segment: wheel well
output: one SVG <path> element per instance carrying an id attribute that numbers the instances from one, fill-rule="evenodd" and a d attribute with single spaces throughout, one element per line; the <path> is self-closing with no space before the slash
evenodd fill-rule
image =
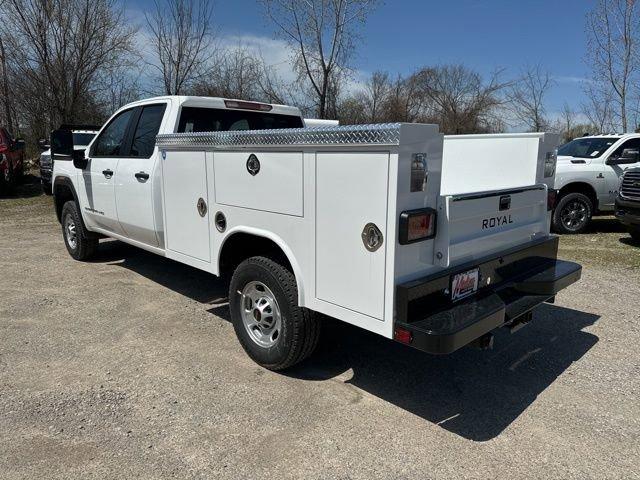
<path id="1" fill-rule="evenodd" d="M 241 232 L 233 234 L 226 239 L 219 256 L 220 275 L 230 275 L 241 262 L 248 258 L 255 256 L 265 256 L 276 260 L 286 268 L 293 272 L 292 266 L 287 256 L 278 244 L 272 240 L 265 237 Z"/>
<path id="2" fill-rule="evenodd" d="M 62 208 L 66 202 L 71 200 L 75 200 L 72 189 L 68 185 L 64 183 L 56 183 L 53 190 L 56 214 L 59 222 L 61 221 Z"/>
<path id="3" fill-rule="evenodd" d="M 598 198 L 595 190 L 590 184 L 581 182 L 574 182 L 566 185 L 560 189 L 558 197 L 558 201 L 567 194 L 572 193 L 581 193 L 587 196 L 592 202 L 594 210 L 598 210 Z"/>

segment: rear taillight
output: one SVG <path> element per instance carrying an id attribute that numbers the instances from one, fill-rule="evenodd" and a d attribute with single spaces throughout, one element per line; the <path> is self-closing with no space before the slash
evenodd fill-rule
<path id="1" fill-rule="evenodd" d="M 412 341 L 412 333 L 409 331 L 405 329 L 398 327 L 397 326 L 394 330 L 394 339 L 399 342 L 406 344 L 410 344 Z"/>
<path id="2" fill-rule="evenodd" d="M 553 177 L 555 173 L 557 160 L 557 149 L 552 152 L 547 152 L 546 154 L 544 166 L 544 177 L 547 178 Z"/>
<path id="3" fill-rule="evenodd" d="M 232 100 L 225 100 L 224 102 L 226 107 L 229 108 L 249 110 L 264 111 L 272 111 L 272 105 L 255 102 L 240 101 Z"/>
<path id="4" fill-rule="evenodd" d="M 400 216 L 399 229 L 399 243 L 403 245 L 429 239 L 435 237 L 436 229 L 436 211 L 429 208 L 425 208 L 402 212 Z"/>
<path id="5" fill-rule="evenodd" d="M 547 210 L 549 211 L 554 210 L 557 199 L 557 190 L 553 189 L 549 189 L 547 193 Z"/>

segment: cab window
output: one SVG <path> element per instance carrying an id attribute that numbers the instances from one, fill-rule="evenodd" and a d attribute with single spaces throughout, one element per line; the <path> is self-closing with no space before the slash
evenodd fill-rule
<path id="1" fill-rule="evenodd" d="M 158 105 L 153 105 L 145 106 L 141 113 L 133 136 L 131 148 L 128 156 L 142 158 L 150 158 L 155 147 L 156 137 L 159 131 L 166 106 L 167 105 L 162 104 Z"/>
<path id="2" fill-rule="evenodd" d="M 108 124 L 96 140 L 92 155 L 98 157 L 116 157 L 125 154 L 125 139 L 128 126 L 134 112 L 134 108 L 120 113 Z"/>
<path id="3" fill-rule="evenodd" d="M 195 107 L 183 107 L 180 116 L 177 132 L 179 133 L 254 130 L 293 128 L 303 128 L 302 119 L 297 116 L 251 111 Z"/>
<path id="4" fill-rule="evenodd" d="M 626 141 L 611 154 L 609 158 L 617 158 L 621 157 L 624 150 L 627 149 L 640 149 L 640 138 L 635 138 Z"/>

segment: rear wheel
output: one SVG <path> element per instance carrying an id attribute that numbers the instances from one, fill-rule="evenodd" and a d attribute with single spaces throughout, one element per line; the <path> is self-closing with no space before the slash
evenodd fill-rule
<path id="1" fill-rule="evenodd" d="M 15 181 L 13 171 L 11 165 L 9 161 L 7 161 L 4 169 L 2 169 L 0 181 L 1 185 L 1 190 L 6 192 L 11 193 L 14 186 Z"/>
<path id="2" fill-rule="evenodd" d="M 281 370 L 292 366 L 308 357 L 317 346 L 320 330 L 319 321 L 315 313 L 298 305 L 298 295 L 295 277 L 292 272 L 280 263 L 272 259 L 264 257 L 252 257 L 241 263 L 235 271 L 230 282 L 229 297 L 229 304 L 232 320 L 236 334 L 243 348 L 256 363 L 270 370 Z"/>
<path id="3" fill-rule="evenodd" d="M 591 221 L 593 210 L 593 203 L 587 196 L 581 193 L 569 193 L 561 198 L 554 209 L 552 221 L 554 229 L 557 233 L 568 234 L 575 234 L 584 232 Z"/>
<path id="4" fill-rule="evenodd" d="M 65 245 L 70 255 L 75 259 L 80 261 L 89 259 L 95 252 L 98 246 L 99 240 L 86 230 L 83 224 L 75 201 L 67 201 L 64 205 L 62 210 L 61 219 L 63 234 Z"/>
<path id="5" fill-rule="evenodd" d="M 629 231 L 631 238 L 636 242 L 640 243 L 640 227 L 634 227 L 636 228 L 631 228 Z"/>

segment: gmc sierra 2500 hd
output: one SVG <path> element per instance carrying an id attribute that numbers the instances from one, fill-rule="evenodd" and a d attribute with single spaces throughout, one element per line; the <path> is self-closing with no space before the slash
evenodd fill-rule
<path id="1" fill-rule="evenodd" d="M 264 367 L 275 370 L 286 368 L 309 356 L 317 343 L 322 313 L 430 353 L 449 353 L 470 343 L 489 345 L 493 329 L 504 326 L 514 329 L 531 320 L 531 310 L 580 278 L 581 266 L 557 259 L 558 238 L 549 234 L 548 188 L 555 166 L 556 137 L 543 134 L 465 137 L 458 146 L 484 152 L 479 160 L 452 150 L 443 161 L 443 136 L 435 125 L 391 124 L 305 128 L 298 108 L 226 99 L 171 96 L 150 99 L 124 106 L 106 123 L 87 149 L 74 151 L 71 132 L 65 129 L 52 133 L 55 205 L 67 249 L 73 258 L 83 261 L 97 249 L 99 235 L 112 237 L 217 275 L 230 275 L 229 308 L 237 337 L 249 356 Z M 494 176 L 476 170 L 492 158 Z M 519 148 L 530 152 L 518 157 Z"/>

